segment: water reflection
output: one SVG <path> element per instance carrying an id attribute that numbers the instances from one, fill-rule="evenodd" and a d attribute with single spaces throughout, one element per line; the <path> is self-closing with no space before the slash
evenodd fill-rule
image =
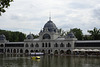
<path id="1" fill-rule="evenodd" d="M 100 67 L 100 57 L 82 57 L 76 56 L 78 57 L 66 56 L 41 56 L 41 58 L 39 59 L 34 59 L 34 60 L 30 58 L 32 57 L 21 55 L 5 55 L 7 56 L 3 55 L 0 55 L 0 67 Z"/>

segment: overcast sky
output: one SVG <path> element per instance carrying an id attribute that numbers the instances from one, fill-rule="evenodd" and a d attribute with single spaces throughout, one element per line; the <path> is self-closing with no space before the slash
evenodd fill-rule
<path id="1" fill-rule="evenodd" d="M 7 10 L 6 8 L 6 12 L 1 15 L 3 16 L 0 16 L 0 29 L 6 30 L 17 31 L 18 31 L 28 34 L 31 32 L 31 33 L 38 34 L 42 28 L 43 28 L 45 23 L 49 20 L 49 13 L 51 12 L 52 21 L 55 23 L 59 30 L 59 28 L 61 28 L 66 31 L 67 29 L 67 31 L 73 28 L 79 28 L 84 31 L 83 32 L 84 34 L 88 34 L 87 31 L 88 30 L 90 30 L 94 28 L 95 27 L 99 29 L 100 29 L 100 0 L 14 0 L 14 2 L 12 2 L 10 7 Z"/>

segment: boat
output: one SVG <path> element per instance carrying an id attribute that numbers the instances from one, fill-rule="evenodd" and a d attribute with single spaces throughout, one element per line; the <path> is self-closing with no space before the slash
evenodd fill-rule
<path id="1" fill-rule="evenodd" d="M 40 59 L 40 57 L 38 56 L 33 56 L 30 58 L 35 59 Z"/>
<path id="2" fill-rule="evenodd" d="M 31 56 L 39 56 L 44 55 L 44 53 L 38 52 L 36 53 L 30 53 Z"/>

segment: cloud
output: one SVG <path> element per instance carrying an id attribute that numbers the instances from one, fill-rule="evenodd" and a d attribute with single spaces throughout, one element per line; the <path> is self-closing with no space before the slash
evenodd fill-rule
<path id="1" fill-rule="evenodd" d="M 27 34 L 31 32 L 37 34 L 40 32 L 41 28 L 43 28 L 44 24 L 48 21 L 49 13 L 50 11 L 51 13 L 52 21 L 56 24 L 58 28 L 63 28 L 61 29 L 67 30 L 74 28 L 79 28 L 83 30 L 84 34 L 87 34 L 87 30 L 89 29 L 93 29 L 95 27 L 100 28 L 99 25 L 100 27 L 100 14 L 99 16 L 100 12 L 100 0 L 28 0 L 30 1 L 26 0 L 16 0 L 10 4 L 12 5 L 7 9 L 6 8 L 6 13 L 2 14 L 2 16 L 0 18 L 0 28 L 3 29 L 17 31 L 15 30 L 23 32 Z"/>

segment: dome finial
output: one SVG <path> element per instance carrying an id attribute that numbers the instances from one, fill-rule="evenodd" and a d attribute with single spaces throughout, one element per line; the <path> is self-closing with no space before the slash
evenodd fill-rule
<path id="1" fill-rule="evenodd" d="M 51 21 L 51 12 L 49 12 L 49 21 Z"/>

